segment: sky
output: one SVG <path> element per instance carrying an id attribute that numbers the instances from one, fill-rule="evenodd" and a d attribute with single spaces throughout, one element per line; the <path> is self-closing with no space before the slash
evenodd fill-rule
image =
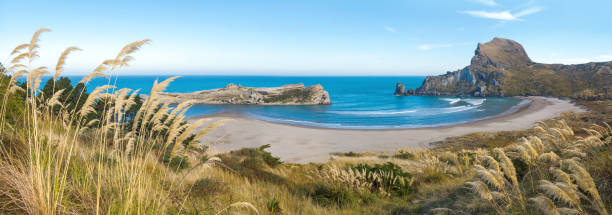
<path id="1" fill-rule="evenodd" d="M 70 55 L 65 70 L 66 75 L 87 74 L 105 59 L 112 58 L 127 43 L 148 38 L 153 41 L 136 54 L 130 68 L 122 70 L 119 74 L 158 75 L 335 75 L 395 76 L 434 75 L 456 70 L 468 65 L 478 43 L 490 41 L 494 37 L 513 39 L 524 46 L 529 56 L 536 62 L 573 64 L 594 61 L 612 61 L 612 30 L 610 26 L 612 1 L 534 0 L 417 0 L 413 1 L 387 0 L 364 1 L 358 0 L 250 1 L 219 0 L 183 1 L 74 1 L 0 0 L 0 62 L 6 64 L 14 47 L 29 41 L 33 33 L 42 26 L 53 30 L 41 36 L 40 58 L 35 64 L 54 68 L 61 51 L 70 46 L 76 46 L 84 50 Z"/>

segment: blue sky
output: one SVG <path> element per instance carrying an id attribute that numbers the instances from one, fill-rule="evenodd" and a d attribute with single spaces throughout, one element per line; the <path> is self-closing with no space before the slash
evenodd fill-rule
<path id="1" fill-rule="evenodd" d="M 476 0 L 416 1 L 352 1 L 322 0 L 300 1 L 234 1 L 230 0 L 208 1 L 53 1 L 18 1 L 0 0 L 0 54 L 0 60 L 5 63 L 12 48 L 29 40 L 33 32 L 42 26 L 53 30 L 41 36 L 41 58 L 37 64 L 53 67 L 63 48 L 75 45 L 84 50 L 71 55 L 66 68 L 66 74 L 84 74 L 89 72 L 103 60 L 114 56 L 124 44 L 146 38 L 154 41 L 137 54 L 131 68 L 121 71 L 122 74 L 147 74 L 154 75 L 177 74 L 228 75 L 432 75 L 458 69 L 468 65 L 477 43 L 489 41 L 494 37 L 509 38 L 521 43 L 534 61 L 550 63 L 577 63 L 612 60 L 612 31 L 610 27 L 612 1 L 531 0 L 527 1 Z"/>

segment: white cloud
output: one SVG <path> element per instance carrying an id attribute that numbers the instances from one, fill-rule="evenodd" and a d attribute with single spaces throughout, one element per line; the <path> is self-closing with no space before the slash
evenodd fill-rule
<path id="1" fill-rule="evenodd" d="M 448 48 L 453 47 L 453 44 L 423 44 L 417 47 L 420 50 L 424 51 L 428 51 L 432 49 L 443 48 Z"/>
<path id="2" fill-rule="evenodd" d="M 472 0 L 475 2 L 488 6 L 495 6 L 499 4 L 496 1 L 492 0 Z"/>
<path id="3" fill-rule="evenodd" d="M 390 26 L 384 26 L 384 29 L 389 32 L 394 33 L 396 32 L 396 29 Z"/>
<path id="4" fill-rule="evenodd" d="M 599 58 L 600 60 L 605 61 L 612 61 L 612 55 L 600 55 Z"/>
<path id="5" fill-rule="evenodd" d="M 520 17 L 536 13 L 541 11 L 543 9 L 536 7 L 532 8 L 528 8 L 520 11 L 513 15 L 516 17 Z"/>
<path id="6" fill-rule="evenodd" d="M 612 55 L 599 55 L 599 56 L 588 58 L 558 58 L 543 60 L 542 62 L 544 63 L 557 64 L 582 64 L 592 62 L 603 62 L 612 61 Z"/>
<path id="7" fill-rule="evenodd" d="M 485 11 L 462 11 L 461 13 L 469 15 L 474 17 L 481 18 L 493 19 L 503 21 L 512 21 L 523 20 L 519 18 L 521 17 L 536 13 L 541 11 L 541 8 L 529 8 L 522 10 L 515 13 L 511 13 L 510 11 L 499 11 L 495 12 Z"/>

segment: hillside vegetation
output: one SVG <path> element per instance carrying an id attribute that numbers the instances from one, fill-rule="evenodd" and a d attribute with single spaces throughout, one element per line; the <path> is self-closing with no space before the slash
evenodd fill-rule
<path id="1" fill-rule="evenodd" d="M 47 67 L 35 67 L 39 38 L 48 29 L 41 29 L 35 33 L 32 39 L 13 50 L 11 60 L 0 75 L 2 98 L 0 118 L 0 214 L 479 214 L 609 214 L 612 202 L 612 128 L 605 123 L 610 103 L 601 103 L 600 113 L 584 113 L 580 115 L 570 115 L 540 123 L 532 130 L 516 133 L 493 147 L 475 138 L 471 148 L 457 146 L 427 150 L 404 149 L 392 152 L 339 153 L 326 163 L 300 164 L 284 163 L 265 150 L 268 146 L 242 149 L 226 153 L 215 153 L 207 150 L 207 143 L 198 143 L 198 138 L 218 126 L 223 126 L 224 121 L 213 122 L 199 131 L 206 119 L 190 123 L 184 120 L 184 114 L 191 105 L 188 101 L 174 106 L 172 100 L 160 100 L 159 95 L 176 77 L 153 83 L 150 96 L 145 101 L 139 101 L 138 90 L 116 89 L 112 85 L 115 75 L 133 59 L 133 54 L 150 40 L 137 41 L 124 46 L 116 56 L 104 61 L 91 73 L 74 86 L 60 75 L 74 47 L 68 48 L 59 59 L 52 79 L 41 88 L 41 77 L 49 72 Z M 107 78 L 109 85 L 101 86 L 88 93 L 84 91 L 91 78 Z"/>

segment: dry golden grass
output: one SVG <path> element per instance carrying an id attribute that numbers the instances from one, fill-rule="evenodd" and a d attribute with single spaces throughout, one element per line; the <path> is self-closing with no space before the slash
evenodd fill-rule
<path id="1" fill-rule="evenodd" d="M 510 213 L 513 209 L 526 212 L 530 209 L 525 205 L 524 199 L 529 199 L 542 213 L 553 214 L 587 214 L 593 212 L 604 215 L 608 215 L 606 206 L 600 196 L 594 181 L 590 174 L 579 161 L 583 159 L 586 154 L 599 151 L 601 147 L 610 143 L 610 137 L 606 135 L 611 133 L 612 129 L 600 126 L 593 126 L 598 129 L 590 132 L 591 136 L 585 137 L 577 137 L 565 121 L 558 121 L 554 127 L 541 123 L 536 128 L 539 132 L 539 136 L 534 136 L 527 138 L 523 138 L 521 143 L 501 149 L 495 149 L 496 154 L 502 163 L 503 177 L 497 164 L 490 165 L 490 169 L 475 165 L 479 181 L 484 181 L 479 185 L 485 184 L 499 192 L 500 201 L 493 201 L 482 193 L 488 190 L 470 183 L 475 191 L 501 213 Z M 510 158 L 520 161 L 526 166 L 521 172 L 522 178 L 518 178 L 519 173 Z M 483 156 L 482 160 L 489 164 L 497 162 L 489 156 Z M 531 197 L 536 189 L 536 197 Z M 511 205 L 504 209 L 503 205 Z M 514 192 L 509 191 L 510 186 Z M 562 156 L 556 155 L 561 152 Z"/>
<path id="2" fill-rule="evenodd" d="M 50 30 L 42 28 L 36 32 L 30 42 L 19 46 L 13 50 L 9 73 L 14 75 L 7 86 L 3 103 L 6 104 L 7 95 L 16 92 L 17 78 L 27 74 L 23 121 L 19 128 L 5 126 L 4 118 L 5 110 L 0 113 L 1 122 L 2 158 L 0 162 L 0 211 L 10 213 L 47 214 L 102 214 L 164 214 L 172 211 L 182 213 L 185 193 L 176 192 L 185 186 L 183 179 L 189 172 L 178 173 L 159 160 L 167 153 L 171 159 L 175 156 L 186 156 L 189 152 L 201 151 L 200 146 L 192 140 L 187 141 L 197 124 L 183 123 L 185 110 L 168 114 L 172 108 L 159 110 L 157 104 L 169 104 L 173 101 L 160 101 L 155 95 L 164 90 L 175 77 L 155 84 L 150 97 L 136 114 L 140 117 L 128 129 L 124 113 L 134 104 L 135 93 L 128 97 L 129 89 L 115 90 L 109 77 L 109 85 L 97 87 L 87 98 L 81 98 L 82 92 L 68 92 L 79 94 L 79 99 L 85 100 L 80 110 L 67 110 L 58 98 L 64 90 L 54 90 L 52 98 L 42 98 L 39 94 L 41 78 L 48 73 L 46 67 L 33 67 L 38 54 L 38 45 L 40 34 Z M 113 60 L 108 60 L 80 82 L 87 84 L 95 76 L 110 76 L 133 59 L 131 55 L 150 40 L 143 40 L 126 45 Z M 81 49 L 70 47 L 63 52 L 58 61 L 53 81 L 60 76 L 69 53 Z M 97 111 L 92 106 L 101 99 L 107 101 L 102 113 L 98 113 L 99 119 L 87 120 L 89 115 Z M 228 203 L 225 211 L 245 207 L 257 213 L 257 209 L 247 202 Z M 149 128 L 162 126 L 172 124 L 168 138 Z M 167 116 L 165 120 L 149 118 L 154 114 Z M 223 122 L 217 122 L 208 127 L 209 131 Z M 202 168 L 212 163 L 204 162 L 196 165 Z M 60 106 L 60 112 L 52 111 L 54 106 Z M 85 137 L 90 141 L 82 142 Z M 11 148 L 21 149 L 16 151 Z"/>

